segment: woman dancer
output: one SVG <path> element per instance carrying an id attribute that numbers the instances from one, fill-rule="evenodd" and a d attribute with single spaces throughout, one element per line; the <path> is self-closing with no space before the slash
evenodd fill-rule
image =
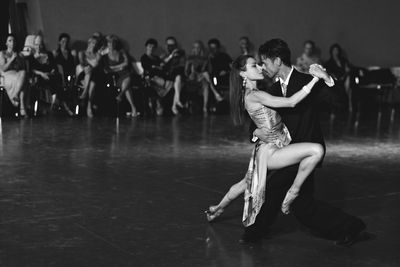
<path id="1" fill-rule="evenodd" d="M 290 144 L 291 138 L 287 128 L 282 122 L 279 114 L 271 108 L 294 107 L 309 94 L 315 83 L 319 80 L 318 75 L 324 70 L 318 65 L 310 65 L 310 74 L 315 77 L 301 90 L 292 96 L 287 98 L 273 96 L 257 89 L 256 82 L 264 78 L 261 69 L 252 56 L 243 55 L 234 61 L 230 77 L 230 91 L 231 113 L 235 125 L 243 124 L 245 109 L 258 128 L 268 132 L 268 143 L 260 140 L 255 144 L 246 177 L 231 187 L 218 205 L 212 206 L 206 211 L 208 220 L 212 221 L 221 214 L 227 205 L 245 191 L 245 204 L 243 216 L 243 222 L 246 227 L 253 224 L 257 215 L 260 210 L 265 198 L 265 188 L 267 169 L 274 170 L 299 163 L 299 169 L 293 184 L 288 191 L 282 203 L 281 209 L 284 214 L 288 214 L 291 204 L 298 195 L 302 184 L 321 159 L 324 153 L 324 149 L 320 144 L 312 143 L 302 143 Z"/>

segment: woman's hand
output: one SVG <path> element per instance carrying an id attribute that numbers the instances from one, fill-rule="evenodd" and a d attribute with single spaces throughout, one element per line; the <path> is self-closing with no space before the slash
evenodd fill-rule
<path id="1" fill-rule="evenodd" d="M 48 80 L 50 80 L 50 75 L 47 73 L 41 72 L 40 75 L 43 79 Z"/>
<path id="2" fill-rule="evenodd" d="M 323 78 L 325 74 L 326 75 L 327 75 L 326 71 L 327 70 L 320 65 L 318 64 L 311 64 L 309 68 L 309 72 L 312 76 L 320 78 Z"/>

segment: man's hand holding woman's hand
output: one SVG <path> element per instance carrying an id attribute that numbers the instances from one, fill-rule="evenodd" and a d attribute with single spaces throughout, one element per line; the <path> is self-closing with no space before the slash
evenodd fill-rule
<path id="1" fill-rule="evenodd" d="M 311 64 L 309 70 L 310 75 L 311 75 L 318 78 L 322 79 L 326 82 L 329 83 L 330 81 L 330 77 L 328 73 L 327 73 L 325 68 L 318 64 Z"/>

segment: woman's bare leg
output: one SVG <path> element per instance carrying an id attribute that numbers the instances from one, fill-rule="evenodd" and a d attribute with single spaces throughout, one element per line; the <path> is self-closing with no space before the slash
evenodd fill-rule
<path id="1" fill-rule="evenodd" d="M 311 173 L 322 158 L 324 154 L 324 150 L 322 145 L 314 143 L 298 143 L 294 144 L 291 144 L 287 146 L 280 149 L 275 150 L 269 157 L 268 162 L 268 169 L 279 169 L 295 164 L 300 163 L 298 171 L 296 176 L 292 185 L 288 191 L 284 200 L 281 208 L 283 213 L 288 214 L 289 212 L 289 208 L 291 204 L 297 196 L 299 192 L 302 185 L 306 179 Z"/>
<path id="2" fill-rule="evenodd" d="M 20 115 L 22 116 L 26 116 L 25 100 L 25 94 L 23 90 L 21 90 L 19 95 L 20 99 Z"/>
<path id="3" fill-rule="evenodd" d="M 174 97 L 173 104 L 171 109 L 172 111 L 175 115 L 179 113 L 177 109 L 177 106 L 182 107 L 184 107 L 183 106 L 180 100 L 180 95 L 182 87 L 182 79 L 181 75 L 177 75 L 175 78 L 174 85 Z"/>
<path id="4" fill-rule="evenodd" d="M 87 66 L 82 70 L 86 73 L 85 74 L 83 81 L 83 91 L 79 97 L 79 99 L 85 99 L 88 93 L 89 89 L 90 80 L 91 74 L 92 69 L 88 66 Z M 78 75 L 75 76 L 78 77 Z"/>
<path id="5" fill-rule="evenodd" d="M 92 104 L 93 97 L 95 88 L 96 85 L 94 81 L 89 81 L 88 90 L 88 96 L 87 111 L 87 115 L 90 119 L 91 118 L 93 117 Z"/>
<path id="6" fill-rule="evenodd" d="M 131 116 L 133 117 L 137 116 L 137 111 L 135 106 L 133 100 L 132 94 L 130 89 L 129 89 L 125 91 L 125 95 L 128 102 L 131 108 Z"/>
<path id="7" fill-rule="evenodd" d="M 239 182 L 231 186 L 229 190 L 222 199 L 219 204 L 212 206 L 210 206 L 208 210 L 206 212 L 208 221 L 211 221 L 221 215 L 224 210 L 225 206 L 226 207 L 235 199 L 240 195 L 244 193 L 245 190 L 247 185 L 246 181 L 246 177 Z"/>
<path id="8" fill-rule="evenodd" d="M 202 75 L 203 79 L 209 84 L 211 90 L 214 95 L 215 99 L 219 102 L 220 101 L 222 101 L 222 97 L 221 96 L 216 89 L 212 81 L 211 82 L 211 78 L 208 72 L 203 72 Z"/>
<path id="9" fill-rule="evenodd" d="M 207 82 L 203 81 L 202 82 L 202 87 L 203 103 L 203 113 L 207 113 L 208 111 L 208 107 L 209 91 L 209 87 Z"/>
<path id="10" fill-rule="evenodd" d="M 25 103 L 25 96 L 24 91 L 26 83 L 26 71 L 22 70 L 18 72 L 17 91 L 17 97 L 19 94 L 20 113 L 21 116 L 26 116 Z"/>
<path id="11" fill-rule="evenodd" d="M 123 100 L 122 99 L 122 97 L 128 89 L 130 85 L 131 81 L 130 77 L 128 77 L 124 79 L 121 84 L 121 90 L 117 97 L 115 98 L 119 101 Z"/>
<path id="12" fill-rule="evenodd" d="M 352 94 L 352 90 L 350 86 L 350 76 L 347 76 L 344 82 L 344 85 L 345 91 L 348 97 L 348 109 L 350 113 L 353 111 Z"/>

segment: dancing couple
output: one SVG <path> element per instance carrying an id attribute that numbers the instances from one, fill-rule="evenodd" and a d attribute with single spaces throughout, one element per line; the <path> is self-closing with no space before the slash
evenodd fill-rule
<path id="1" fill-rule="evenodd" d="M 366 226 L 363 221 L 313 197 L 313 185 L 314 169 L 322 163 L 325 152 L 325 145 L 314 103 L 321 87 L 334 86 L 334 82 L 321 65 L 310 65 L 309 74 L 300 73 L 293 68 L 290 59 L 291 54 L 288 46 L 282 39 L 272 39 L 261 46 L 259 52 L 263 65 L 258 67 L 256 60 L 250 56 L 241 56 L 234 61 L 230 78 L 230 91 L 231 113 L 234 123 L 240 125 L 244 120 L 244 113 L 247 112 L 253 122 L 250 131 L 252 140 L 256 141 L 245 178 L 233 185 L 218 205 L 212 206 L 206 211 L 208 220 L 212 221 L 220 215 L 233 199 L 244 193 L 245 202 L 242 222 L 246 228 L 242 240 L 246 242 L 256 242 L 264 237 L 281 210 L 285 214 L 291 213 L 304 225 L 314 233 L 326 238 L 334 240 L 337 245 L 349 246 L 358 240 Z M 271 78 L 278 79 L 266 92 L 257 89 L 257 81 L 264 79 L 263 71 Z"/>

